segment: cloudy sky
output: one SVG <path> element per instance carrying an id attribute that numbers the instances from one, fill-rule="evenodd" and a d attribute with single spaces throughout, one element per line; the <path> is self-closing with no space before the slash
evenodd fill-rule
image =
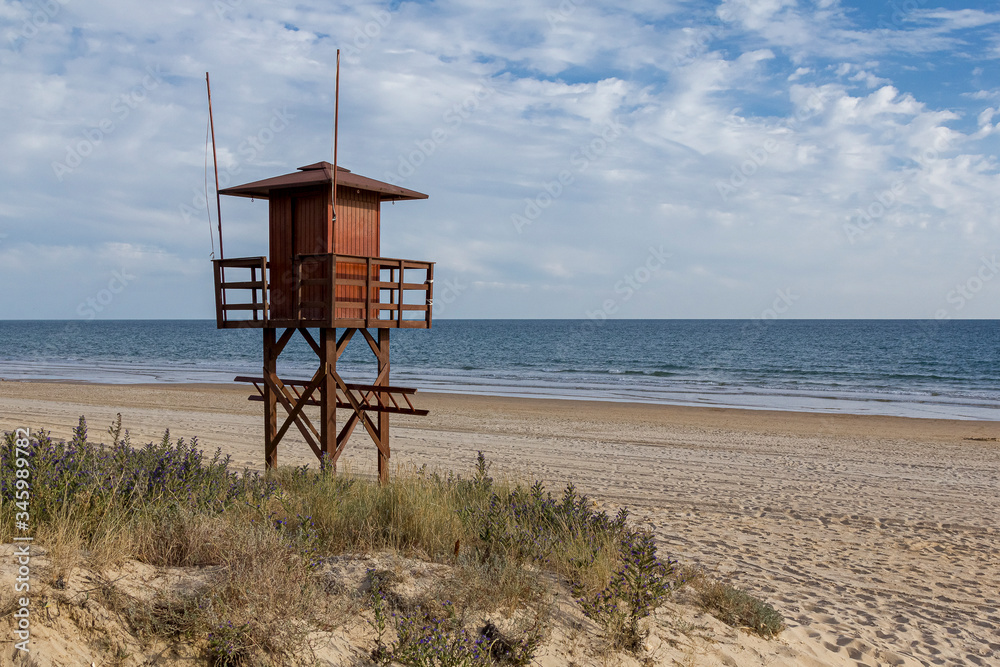
<path id="1" fill-rule="evenodd" d="M 230 184 L 257 180 L 331 157 L 335 51 L 342 49 L 340 163 L 356 172 L 428 193 L 430 200 L 383 205 L 383 255 L 436 261 L 436 317 L 858 318 L 1000 318 L 1000 138 L 1000 11 L 991 3 L 932 0 L 636 0 L 621 4 L 597 0 L 265 3 L 249 0 L 126 2 L 119 0 L 4 0 L 0 8 L 0 269 L 2 318 L 211 318 L 214 312 L 210 263 L 213 244 L 205 202 L 207 109 L 204 74 L 211 71 L 221 177 Z M 230 198 L 222 202 L 226 257 L 266 254 L 266 203 Z"/>

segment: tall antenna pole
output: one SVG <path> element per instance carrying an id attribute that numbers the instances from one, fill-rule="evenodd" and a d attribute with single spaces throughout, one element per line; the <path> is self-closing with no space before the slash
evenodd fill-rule
<path id="1" fill-rule="evenodd" d="M 338 136 L 339 114 L 339 90 L 340 68 L 340 49 L 337 49 L 336 56 L 336 75 L 335 98 L 334 148 L 334 158 L 332 182 L 333 192 L 332 191 L 333 220 L 335 223 L 337 214 L 337 180 Z"/>
<path id="2" fill-rule="evenodd" d="M 214 131 L 214 121 L 212 111 L 210 82 L 208 72 L 206 72 L 206 82 L 208 94 L 208 100 L 212 141 L 212 146 L 215 176 L 217 207 L 217 212 L 218 228 L 220 244 L 220 259 L 224 259 L 222 230 L 221 213 L 221 202 L 219 192 L 219 183 L 218 168 L 216 152 L 216 145 Z"/>

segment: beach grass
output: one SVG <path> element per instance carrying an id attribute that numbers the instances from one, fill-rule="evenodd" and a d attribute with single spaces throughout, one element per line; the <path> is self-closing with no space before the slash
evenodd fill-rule
<path id="1" fill-rule="evenodd" d="M 728 625 L 745 629 L 764 638 L 776 637 L 785 627 L 783 617 L 770 604 L 755 597 L 745 591 L 726 582 L 707 579 L 702 579 L 692 583 L 698 592 L 698 601 L 703 609 Z"/>
<path id="2" fill-rule="evenodd" d="M 134 447 L 119 418 L 107 431 L 108 445 L 93 442 L 83 416 L 69 441 L 58 441 L 37 430 L 27 448 L 31 519 L 37 542 L 49 552 L 53 587 L 82 563 L 98 572 L 134 560 L 154 566 L 201 568 L 206 574 L 202 585 L 139 603 L 121 596 L 113 585 L 101 586 L 95 594 L 124 617 L 136 636 L 197 643 L 209 665 L 293 662 L 311 628 L 329 626 L 337 602 L 323 573 L 331 560 L 349 554 L 389 552 L 449 567 L 435 590 L 416 601 L 398 594 L 391 572 L 371 570 L 362 604 L 372 629 L 372 661 L 383 664 L 472 665 L 527 664 L 546 633 L 549 602 L 545 576 L 554 576 L 569 585 L 582 611 L 600 625 L 610 648 L 641 653 L 645 621 L 683 582 L 675 561 L 659 557 L 651 535 L 630 524 L 625 509 L 611 517 L 571 485 L 555 496 L 541 484 L 494 478 L 483 454 L 467 475 L 421 469 L 397 470 L 388 484 L 320 468 L 281 468 L 265 473 L 233 469 L 228 457 L 203 453 L 196 440 L 172 439 L 168 431 L 159 442 Z M 11 433 L 0 456 L 0 541 L 14 538 L 18 471 Z M 705 608 L 735 607 L 733 624 L 754 626 L 744 609 L 762 611 L 727 589 L 710 595 L 704 588 Z M 485 618 L 499 610 L 516 621 L 503 629 Z M 777 628 L 770 616 L 759 626 Z"/>

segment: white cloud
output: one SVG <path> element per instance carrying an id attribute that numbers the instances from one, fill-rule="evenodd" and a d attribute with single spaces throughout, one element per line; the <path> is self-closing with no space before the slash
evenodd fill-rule
<path id="1" fill-rule="evenodd" d="M 797 4 L 796 0 L 723 0 L 717 11 L 719 17 L 726 21 L 738 22 L 748 29 L 757 30 L 773 25 L 775 16 L 787 8 L 795 7 Z"/>
<path id="2" fill-rule="evenodd" d="M 914 20 L 932 20 L 941 22 L 949 29 L 960 29 L 973 28 L 1000 23 L 1000 13 L 991 13 L 976 9 L 947 10 L 941 9 L 915 9 L 912 13 Z"/>
<path id="3" fill-rule="evenodd" d="M 437 260 L 439 272 L 481 291 L 484 300 L 456 298 L 447 316 L 578 316 L 599 306 L 618 278 L 644 258 L 650 246 L 670 248 L 674 259 L 629 307 L 648 316 L 754 316 L 788 285 L 802 292 L 800 316 L 847 316 L 890 312 L 926 317 L 920 293 L 937 293 L 944 276 L 926 266 L 957 267 L 998 233 L 995 88 L 981 71 L 953 93 L 934 85 L 937 97 L 903 83 L 887 54 L 921 66 L 932 78 L 934 61 L 918 55 L 962 44 L 962 57 L 981 68 L 982 44 L 963 32 L 993 23 L 984 11 L 916 13 L 890 30 L 860 23 L 837 2 L 722 2 L 716 15 L 683 3 L 645 2 L 625 9 L 607 4 L 540 5 L 524 0 L 498 5 L 471 0 L 436 3 L 304 5 L 280 8 L 245 0 L 222 11 L 192 1 L 136 9 L 113 0 L 96 0 L 85 7 L 68 3 L 31 38 L 21 37 L 24 5 L 3 5 L 0 65 L 0 116 L 6 159 L 0 163 L 0 276 L 10 282 L 40 261 L 47 267 L 21 296 L 9 296 L 8 317 L 73 317 L 80 301 L 104 289 L 111 272 L 134 264 L 141 277 L 113 304 L 113 316 L 211 316 L 210 243 L 204 188 L 206 106 L 203 72 L 211 70 L 222 176 L 242 183 L 330 157 L 335 48 L 343 48 L 340 161 L 360 173 L 430 193 L 432 199 L 383 207 L 383 254 Z M 223 201 L 228 257 L 266 252 L 266 203 Z M 564 171 L 572 180 L 518 233 L 512 221 Z M 844 230 L 896 183 L 904 184 L 890 205 L 854 238 Z M 87 151 L 61 180 L 52 166 Z M 277 112 L 288 119 L 280 131 L 267 133 Z M 142 83 L 157 66 L 162 73 L 156 87 Z M 445 139 L 423 149 L 435 129 L 444 129 Z M 92 140 L 106 119 L 114 128 Z"/>
<path id="4" fill-rule="evenodd" d="M 963 93 L 962 96 L 977 100 L 985 100 L 1000 99 L 1000 90 L 979 90 L 973 93 Z"/>
<path id="5" fill-rule="evenodd" d="M 787 77 L 788 82 L 795 81 L 813 72 L 812 68 L 804 67 L 798 67 L 792 74 Z"/>

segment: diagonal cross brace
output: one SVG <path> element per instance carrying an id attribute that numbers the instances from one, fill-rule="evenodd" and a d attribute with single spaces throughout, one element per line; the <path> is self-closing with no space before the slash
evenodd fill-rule
<path id="1" fill-rule="evenodd" d="M 345 396 L 352 407 L 355 414 L 352 418 L 357 417 L 365 427 L 372 439 L 376 444 L 380 452 L 387 458 L 389 457 L 389 452 L 387 448 L 381 441 L 380 433 L 369 417 L 365 413 L 360 403 L 337 372 L 333 374 L 338 387 Z"/>
<path id="2" fill-rule="evenodd" d="M 293 422 L 297 427 L 317 457 L 322 458 L 321 451 L 314 437 L 316 430 L 302 410 L 309 398 L 322 382 L 323 376 L 322 369 L 318 370 L 299 398 L 293 396 L 278 377 L 265 369 L 264 381 L 274 392 L 288 414 L 284 422 L 275 435 L 274 442 L 279 442 Z"/>
<path id="3" fill-rule="evenodd" d="M 361 414 L 357 410 L 351 415 L 338 436 L 337 441 L 337 448 L 334 457 L 334 463 L 340 455 L 357 425 Z M 379 385 L 388 372 L 388 368 L 384 368 L 373 384 Z M 363 395 L 359 404 L 367 404 L 370 398 L 375 392 L 369 391 Z M 383 402 L 381 393 L 378 397 L 380 406 Z"/>

